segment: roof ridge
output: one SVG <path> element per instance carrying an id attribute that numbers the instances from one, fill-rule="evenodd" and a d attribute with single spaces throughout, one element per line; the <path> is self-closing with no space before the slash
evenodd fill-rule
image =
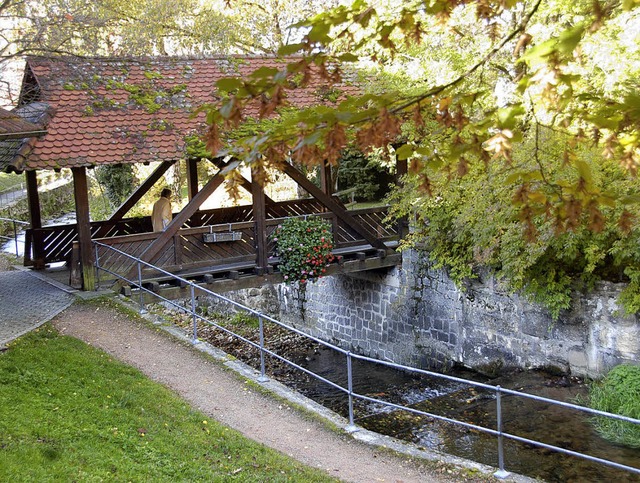
<path id="1" fill-rule="evenodd" d="M 90 63 L 91 62 L 134 62 L 187 61 L 224 60 L 232 59 L 243 60 L 267 59 L 278 60 L 301 59 L 304 57 L 297 55 L 285 56 L 281 56 L 274 54 L 268 54 L 228 54 L 206 55 L 154 56 L 74 56 L 70 55 L 60 56 L 53 56 L 31 55 L 26 57 L 27 64 L 31 61 L 38 61 L 59 62 L 72 60 L 73 61 Z"/>

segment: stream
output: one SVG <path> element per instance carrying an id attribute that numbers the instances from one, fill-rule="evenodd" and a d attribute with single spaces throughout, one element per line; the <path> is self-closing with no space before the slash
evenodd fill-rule
<path id="1" fill-rule="evenodd" d="M 354 392 L 390 402 L 400 403 L 416 409 L 490 428 L 496 428 L 496 402 L 494 393 L 465 384 L 425 376 L 417 377 L 390 368 L 353 360 Z M 607 442 L 594 431 L 587 415 L 571 409 L 505 394 L 502 398 L 503 430 L 508 433 L 590 455 L 609 459 L 629 466 L 640 467 L 640 451 Z M 411 442 L 421 447 L 439 451 L 497 467 L 498 461 L 496 436 L 404 411 L 399 411 L 380 404 L 356 399 L 354 412 L 356 424 L 367 429 Z M 554 482 L 640 481 L 640 476 L 575 457 L 505 439 L 505 470 Z M 519 371 L 491 379 L 463 369 L 455 369 L 450 375 L 576 404 L 576 398 L 587 395 L 587 385 L 578 378 L 553 375 L 538 371 Z M 326 349 L 316 349 L 307 355 L 303 366 L 331 381 L 347 387 L 345 356 Z M 348 418 L 348 399 L 343 393 L 314 378 L 302 378 L 294 383 L 295 390 Z"/>

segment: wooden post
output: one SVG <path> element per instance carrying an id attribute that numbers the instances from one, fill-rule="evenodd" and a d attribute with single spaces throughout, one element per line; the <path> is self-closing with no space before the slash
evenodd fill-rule
<path id="1" fill-rule="evenodd" d="M 42 228 L 41 210 L 37 182 L 37 171 L 26 171 L 25 173 L 30 221 L 30 229 L 37 229 Z M 37 236 L 34 232 L 33 243 L 33 252 L 32 256 L 33 266 L 36 269 L 45 269 L 45 256 L 42 236 Z M 26 261 L 31 254 L 27 254 L 26 245 L 24 257 Z"/>
<path id="2" fill-rule="evenodd" d="M 325 194 L 331 196 L 333 193 L 333 186 L 331 172 L 331 166 L 325 162 L 321 168 L 320 166 L 320 182 L 321 188 Z"/>
<path id="3" fill-rule="evenodd" d="M 74 194 L 76 209 L 76 222 L 80 252 L 80 257 L 82 273 L 82 282 L 83 290 L 88 291 L 95 290 L 95 276 L 93 264 L 93 255 L 91 243 L 90 215 L 88 195 L 88 185 L 86 171 L 86 167 L 72 168 L 74 184 Z"/>
<path id="4" fill-rule="evenodd" d="M 198 160 L 193 158 L 187 159 L 187 178 L 188 192 L 188 196 L 189 202 L 197 193 L 199 188 L 198 185 L 198 179 L 197 166 Z"/>
<path id="5" fill-rule="evenodd" d="M 325 162 L 320 169 L 320 185 L 323 192 L 327 195 L 333 197 L 333 188 L 331 172 L 331 166 Z M 339 238 L 339 224 L 337 215 L 333 214 L 331 218 L 332 232 L 334 235 L 334 242 L 337 242 Z M 325 213 L 330 211 L 325 205 L 324 209 Z"/>
<path id="6" fill-rule="evenodd" d="M 256 265 L 256 272 L 259 276 L 267 272 L 267 245 L 266 222 L 266 205 L 264 187 L 255 170 L 252 170 L 252 182 L 253 211 L 255 224 Z"/>

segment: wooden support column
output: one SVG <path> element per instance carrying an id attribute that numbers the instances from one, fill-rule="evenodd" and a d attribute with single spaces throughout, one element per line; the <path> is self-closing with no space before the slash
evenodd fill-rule
<path id="1" fill-rule="evenodd" d="M 256 262 L 256 274 L 261 275 L 267 272 L 268 267 L 266 223 L 266 201 L 264 190 L 264 186 L 254 170 L 252 170 L 252 187 L 253 209 L 255 224 L 255 230 Z"/>
<path id="2" fill-rule="evenodd" d="M 325 162 L 320 168 L 320 186 L 324 193 L 330 196 L 333 194 L 333 186 L 331 172 L 331 166 Z"/>
<path id="3" fill-rule="evenodd" d="M 36 171 L 25 171 L 26 183 L 31 228 L 42 228 L 41 210 L 37 182 L 37 175 Z"/>
<path id="4" fill-rule="evenodd" d="M 74 194 L 76 210 L 76 222 L 80 254 L 80 259 L 82 275 L 82 290 L 89 291 L 95 290 L 95 276 L 93 264 L 93 254 L 91 242 L 90 216 L 88 194 L 88 186 L 86 168 L 81 167 L 79 168 L 72 168 L 74 187 Z"/>
<path id="5" fill-rule="evenodd" d="M 26 171 L 25 173 L 29 212 L 31 229 L 37 229 L 42 228 L 41 208 L 40 203 L 37 182 L 37 171 Z M 33 232 L 33 254 L 26 254 L 26 245 L 24 257 L 26 261 L 28 257 L 31 257 L 35 269 L 45 269 L 45 257 L 43 240 L 40 234 Z"/>
<path id="6" fill-rule="evenodd" d="M 187 159 L 187 178 L 188 192 L 188 196 L 189 202 L 197 193 L 199 188 L 198 185 L 198 179 L 197 166 L 198 160 L 193 158 Z"/>

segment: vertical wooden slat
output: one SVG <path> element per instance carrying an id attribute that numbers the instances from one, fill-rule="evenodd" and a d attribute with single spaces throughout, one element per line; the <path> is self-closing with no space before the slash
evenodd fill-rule
<path id="1" fill-rule="evenodd" d="M 174 253 L 175 265 L 179 265 L 183 263 L 182 250 L 182 238 L 179 233 L 176 233 L 173 238 L 174 249 Z"/>

